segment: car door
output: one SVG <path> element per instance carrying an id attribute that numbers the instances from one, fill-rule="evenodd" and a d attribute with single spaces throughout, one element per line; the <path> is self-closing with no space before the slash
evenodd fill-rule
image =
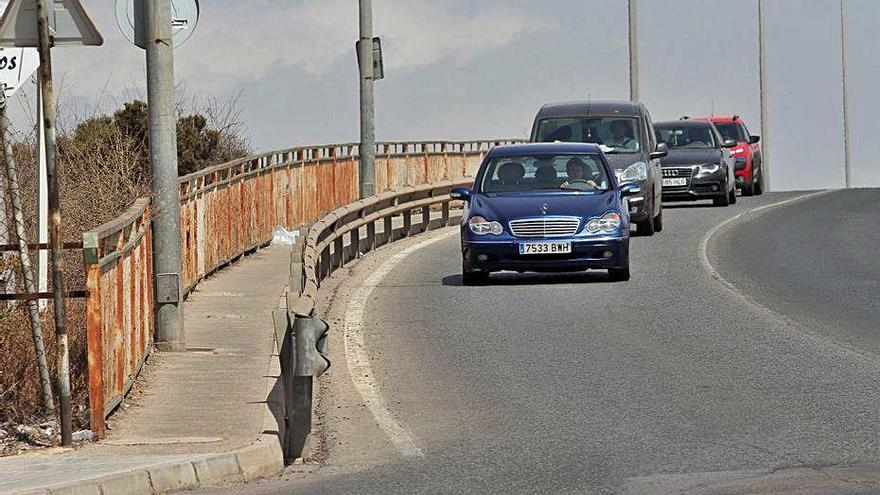
<path id="1" fill-rule="evenodd" d="M 643 113 L 647 135 L 647 148 L 645 151 L 645 156 L 648 161 L 649 169 L 653 175 L 654 193 L 654 204 L 657 205 L 661 204 L 662 190 L 662 171 L 660 159 L 650 159 L 650 153 L 656 150 L 657 143 L 656 134 L 650 114 L 645 107 Z"/>
<path id="2" fill-rule="evenodd" d="M 762 160 L 762 155 L 760 143 L 750 143 L 748 145 L 750 150 L 750 154 L 752 165 L 753 170 L 760 167 Z M 750 134 L 747 128 L 744 123 L 740 122 L 739 124 L 744 135 L 746 143 L 748 143 L 750 139 Z"/>

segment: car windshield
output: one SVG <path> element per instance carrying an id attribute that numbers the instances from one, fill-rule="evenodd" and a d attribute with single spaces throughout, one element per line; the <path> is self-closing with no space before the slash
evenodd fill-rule
<path id="1" fill-rule="evenodd" d="M 667 125 L 655 125 L 655 130 L 658 142 L 665 142 L 669 149 L 711 149 L 717 147 L 716 141 L 709 124 L 701 125 L 697 124 Z"/>
<path id="2" fill-rule="evenodd" d="M 746 141 L 745 137 L 743 134 L 739 125 L 733 122 L 729 123 L 716 123 L 715 125 L 724 140 L 730 139 L 738 142 L 742 142 Z"/>
<path id="3" fill-rule="evenodd" d="M 581 118 L 553 118 L 543 119 L 539 122 L 536 138 L 537 142 L 577 142 L 603 144 L 615 153 L 637 153 L 640 148 L 640 137 L 638 119 L 630 117 L 585 117 Z"/>
<path id="4" fill-rule="evenodd" d="M 490 161 L 483 176 L 482 189 L 483 193 L 494 193 L 520 191 L 544 191 L 549 190 L 591 192 L 602 192 L 611 189 L 611 183 L 599 156 L 594 154 L 549 154 L 533 156 L 508 156 L 496 158 Z"/>

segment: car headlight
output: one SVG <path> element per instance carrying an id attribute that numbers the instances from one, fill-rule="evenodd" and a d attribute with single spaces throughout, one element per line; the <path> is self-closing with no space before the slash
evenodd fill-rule
<path id="1" fill-rule="evenodd" d="M 615 170 L 619 183 L 630 182 L 638 182 L 647 180 L 647 165 L 643 162 L 637 162 L 622 170 Z"/>
<path id="2" fill-rule="evenodd" d="M 698 171 L 696 175 L 697 178 L 708 176 L 717 173 L 721 168 L 721 164 L 706 164 L 704 165 L 700 165 Z"/>
<path id="3" fill-rule="evenodd" d="M 588 232 L 595 234 L 595 233 L 602 232 L 610 233 L 618 230 L 621 224 L 621 218 L 619 213 L 615 212 L 608 212 L 601 217 L 589 219 L 586 226 Z"/>
<path id="4" fill-rule="evenodd" d="M 498 221 L 490 221 L 479 215 L 475 215 L 468 220 L 469 229 L 476 235 L 484 235 L 488 234 L 499 235 L 503 233 L 503 227 Z"/>

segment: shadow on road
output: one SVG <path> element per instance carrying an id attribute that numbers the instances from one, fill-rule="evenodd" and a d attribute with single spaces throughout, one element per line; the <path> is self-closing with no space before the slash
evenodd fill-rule
<path id="1" fill-rule="evenodd" d="M 576 284 L 591 283 L 612 283 L 604 271 L 589 271 L 587 272 L 559 273 L 526 273 L 504 272 L 492 274 L 486 286 L 542 285 Z M 443 278 L 441 283 L 445 286 L 463 287 L 461 274 L 454 274 Z"/>
<path id="2" fill-rule="evenodd" d="M 714 208 L 718 207 L 711 202 L 696 202 L 692 203 L 675 203 L 671 204 L 667 203 L 663 203 L 663 209 L 682 209 L 705 208 Z"/>

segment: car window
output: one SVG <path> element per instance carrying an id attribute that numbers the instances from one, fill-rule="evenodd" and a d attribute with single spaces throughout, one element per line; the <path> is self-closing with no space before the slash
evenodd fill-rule
<path id="1" fill-rule="evenodd" d="M 704 125 L 695 125 L 691 124 L 683 125 L 672 125 L 666 124 L 654 126 L 658 140 L 666 143 L 669 149 L 710 149 L 718 147 L 712 127 L 708 123 Z"/>
<path id="2" fill-rule="evenodd" d="M 536 141 L 541 142 L 578 142 L 602 144 L 619 153 L 637 153 L 640 148 L 641 127 L 638 118 L 630 117 L 573 117 L 571 118 L 550 118 L 539 120 Z"/>
<path id="3" fill-rule="evenodd" d="M 715 123 L 716 127 L 724 140 L 732 139 L 738 142 L 748 141 L 743 133 L 743 127 L 734 122 L 727 123 L 723 122 L 721 123 Z"/>
<path id="4" fill-rule="evenodd" d="M 554 190 L 558 191 L 603 192 L 611 189 L 611 183 L 599 156 L 588 154 L 548 154 L 544 155 L 502 157 L 491 160 L 486 167 L 481 189 L 485 193 L 497 193 L 501 192 Z"/>

